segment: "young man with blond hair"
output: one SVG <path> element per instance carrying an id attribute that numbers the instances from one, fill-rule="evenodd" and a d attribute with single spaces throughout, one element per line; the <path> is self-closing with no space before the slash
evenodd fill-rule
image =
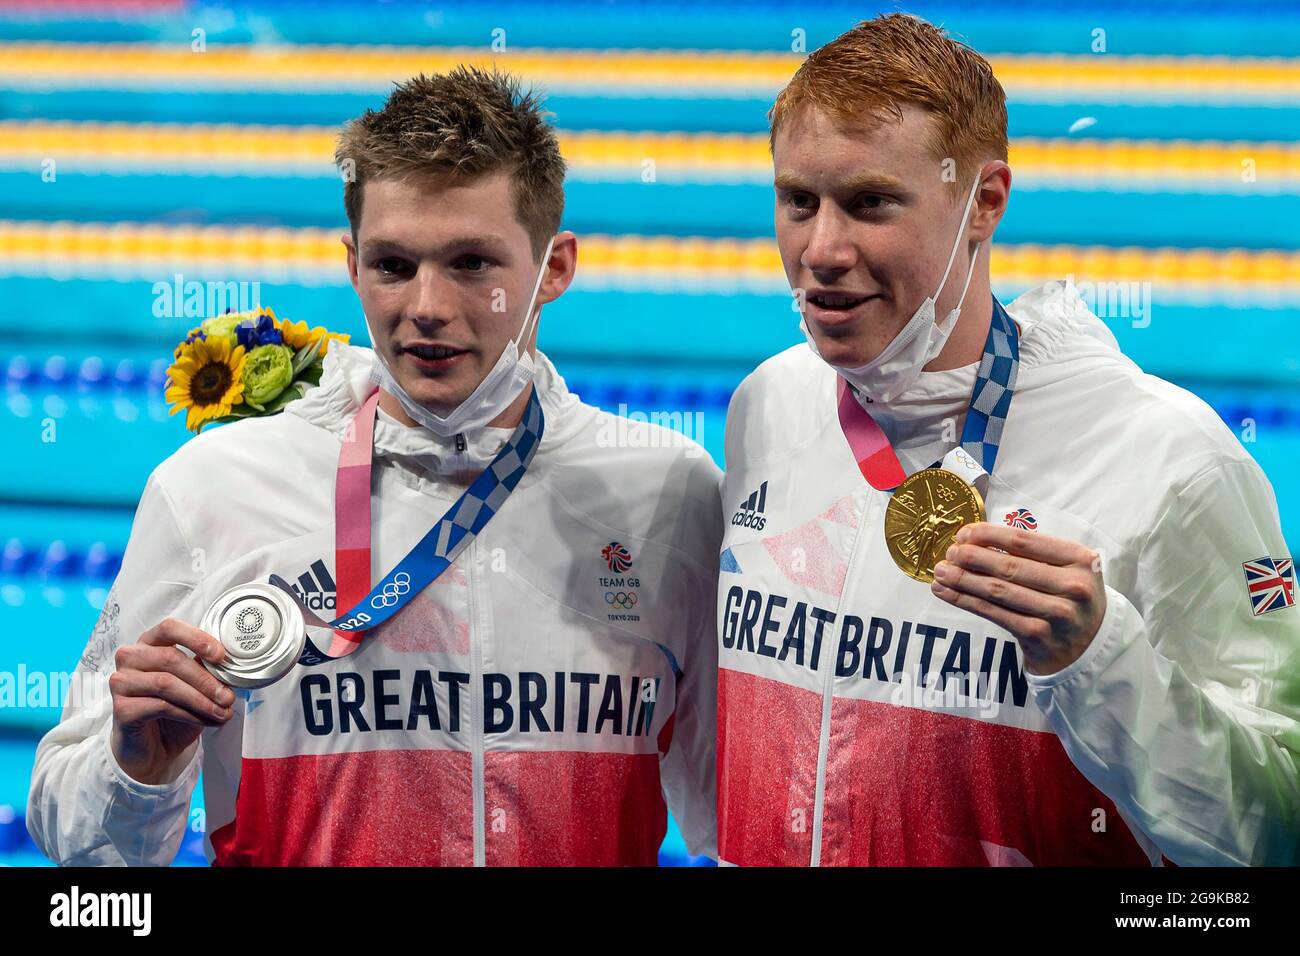
<path id="1" fill-rule="evenodd" d="M 768 360 L 737 389 L 728 415 L 723 500 L 728 522 L 720 575 L 719 852 L 721 861 L 747 865 L 1221 864 L 1296 863 L 1300 848 L 1300 614 L 1271 485 L 1233 435 L 1199 398 L 1139 370 L 1067 285 L 1052 281 L 1003 307 L 990 292 L 989 244 L 1010 198 L 1005 95 L 986 60 L 926 22 L 897 14 L 862 23 L 809 56 L 771 112 L 777 242 L 808 341 Z"/>
<path id="2" fill-rule="evenodd" d="M 383 107 L 347 124 L 336 155 L 345 180 L 347 268 L 365 314 L 374 349 L 332 344 L 319 386 L 273 417 L 248 419 L 198 435 L 154 471 L 140 505 L 122 568 L 78 672 L 105 690 L 84 707 L 71 704 L 37 749 L 28 826 L 46 854 L 63 864 L 170 863 L 189 824 L 186 808 L 201 768 L 206 800 L 206 854 L 217 865 L 654 865 L 671 807 L 691 853 L 714 853 L 713 753 L 716 658 L 713 600 L 720 535 L 716 467 L 694 444 L 631 422 L 627 447 L 606 447 L 612 417 L 578 400 L 536 345 L 537 309 L 562 295 L 575 274 L 577 239 L 561 227 L 565 164 L 537 99 L 504 75 L 461 69 L 400 84 Z M 401 609 L 330 659 L 304 659 L 277 682 L 236 695 L 181 649 L 227 664 L 232 646 L 195 626 L 216 597 L 237 584 L 286 581 L 327 620 L 357 607 L 381 578 L 392 583 L 370 606 Z M 429 581 L 393 574 L 438 527 L 460 542 Z M 361 489 L 355 507 L 342 507 L 344 483 Z M 488 495 L 470 495 L 494 474 L 501 480 Z"/>

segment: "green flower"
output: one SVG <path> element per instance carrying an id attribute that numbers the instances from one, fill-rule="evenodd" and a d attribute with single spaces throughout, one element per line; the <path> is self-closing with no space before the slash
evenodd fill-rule
<path id="1" fill-rule="evenodd" d="M 248 355 L 243 374 L 244 400 L 250 405 L 263 406 L 278 396 L 293 380 L 293 352 L 283 345 L 265 345 L 254 348 Z"/>
<path id="2" fill-rule="evenodd" d="M 202 322 L 201 329 L 206 337 L 228 337 L 233 340 L 235 336 L 235 328 L 241 321 L 247 321 L 248 317 L 247 313 L 227 313 L 227 314 L 207 319 Z"/>

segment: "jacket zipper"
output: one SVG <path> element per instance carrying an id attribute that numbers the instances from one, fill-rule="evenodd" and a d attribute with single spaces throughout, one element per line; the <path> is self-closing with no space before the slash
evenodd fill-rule
<path id="1" fill-rule="evenodd" d="M 486 866 L 486 830 L 483 710 L 483 647 L 488 628 L 487 600 L 477 593 L 478 582 L 482 576 L 476 573 L 478 555 L 477 538 L 470 542 L 463 555 L 467 583 L 468 605 L 470 624 L 470 743 L 472 770 L 472 819 L 473 867 Z M 455 457 L 452 472 L 461 471 L 469 467 L 468 443 L 462 431 L 454 436 Z"/>
<path id="2" fill-rule="evenodd" d="M 823 704 L 818 749 L 810 866 L 819 868 L 820 864 L 825 798 L 825 778 L 828 759 L 829 739 L 832 709 L 834 673 L 838 658 L 838 641 L 832 632 L 829 645 L 823 645 Z M 874 513 L 879 504 L 877 495 L 869 495 L 856 532 L 842 590 L 836 609 L 836 623 L 842 629 L 842 619 L 860 554 L 865 549 L 861 547 L 864 535 L 874 519 Z"/>
<path id="3" fill-rule="evenodd" d="M 475 573 L 477 554 L 477 541 L 473 540 L 467 548 L 465 565 L 471 626 L 470 631 L 470 721 L 471 725 L 470 740 L 472 764 L 473 826 L 473 866 L 480 867 L 485 866 L 485 787 L 482 682 L 482 643 L 486 633 L 486 623 L 483 617 L 484 602 L 477 599 L 476 585 L 480 576 Z"/>

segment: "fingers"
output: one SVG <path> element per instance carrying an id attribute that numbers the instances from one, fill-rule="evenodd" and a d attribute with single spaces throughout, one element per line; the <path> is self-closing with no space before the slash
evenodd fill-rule
<path id="1" fill-rule="evenodd" d="M 999 576 L 979 573 L 952 561 L 940 561 L 935 570 L 935 584 L 957 593 L 962 594 L 1028 617 L 1050 619 L 1068 617 L 1074 612 L 1072 606 L 1066 598 L 1055 592 L 1046 593 L 1033 587 L 1032 583 L 1021 584 Z M 1038 579 L 1056 569 L 1040 565 L 1041 571 L 1032 571 L 1026 567 L 1013 567 L 1011 573 L 1020 573 L 1024 579 Z M 1012 556 L 980 549 L 991 557 L 980 559 L 990 565 Z M 942 596 L 936 586 L 931 588 L 937 596 Z"/>
<path id="2" fill-rule="evenodd" d="M 197 661 L 189 657 L 176 646 L 161 647 L 138 643 L 120 647 L 115 656 L 117 671 L 127 673 L 166 673 L 174 676 L 207 697 L 211 702 L 227 706 L 233 702 L 234 696 L 230 688 L 212 674 Z"/>
<path id="3" fill-rule="evenodd" d="M 956 543 L 1000 549 L 1010 554 L 1057 566 L 1079 565 L 1091 568 L 1096 557 L 1095 551 L 1076 542 L 1011 527 L 984 522 L 976 522 L 962 527 L 956 534 Z"/>
<path id="4" fill-rule="evenodd" d="M 225 650 L 217 639 L 203 630 L 172 618 L 167 618 L 143 634 L 137 643 L 154 646 L 167 646 L 180 645 L 213 663 L 219 663 L 225 658 Z"/>
<path id="5" fill-rule="evenodd" d="M 115 671 L 109 677 L 110 689 L 115 699 L 128 697 L 151 698 L 164 701 L 189 712 L 199 719 L 214 719 L 224 722 L 231 714 L 231 707 L 217 701 L 224 695 L 232 705 L 234 700 L 233 692 L 224 687 L 210 696 L 169 671 L 143 671 L 127 669 Z"/>
<path id="6" fill-rule="evenodd" d="M 936 581 L 931 586 L 936 596 L 962 609 L 978 615 L 1007 630 L 1018 639 L 1028 670 L 1035 673 L 1053 673 L 1066 665 L 1074 658 L 1060 659 L 1053 656 L 1059 652 L 1052 640 L 1052 625 L 1042 618 L 1023 615 L 976 596 L 948 588 Z"/>
<path id="7" fill-rule="evenodd" d="M 1091 592 L 1091 581 L 1083 576 L 1075 565 L 1058 566 L 973 544 L 954 544 L 949 549 L 939 566 L 948 565 L 947 572 L 953 578 L 944 582 L 950 584 L 966 576 L 956 572 L 965 571 L 989 579 L 1000 580 L 1032 590 L 1079 600 L 1085 600 Z M 987 589 L 980 592 L 983 596 L 996 596 L 987 593 Z"/>
<path id="8" fill-rule="evenodd" d="M 947 587 L 936 579 L 932 584 L 932 592 L 938 597 L 962 609 L 978 615 L 1000 626 L 1014 635 L 1034 636 L 1044 640 L 1049 636 L 1050 626 L 1041 618 L 1019 613 L 1001 605 L 984 599 L 973 594 Z"/>
<path id="9" fill-rule="evenodd" d="M 220 726 L 230 719 L 235 698 L 233 691 L 182 650 L 186 648 L 208 660 L 218 661 L 224 658 L 224 650 L 216 639 L 202 630 L 169 618 L 144 633 L 136 643 L 120 647 L 115 654 L 116 669 L 109 675 L 109 685 L 113 698 L 114 720 L 121 725 L 130 727 L 163 718 L 200 726 Z"/>
<path id="10" fill-rule="evenodd" d="M 205 716 L 192 712 L 161 698 L 153 697 L 114 696 L 114 706 L 113 715 L 115 723 L 122 728 L 130 730 L 154 720 L 165 719 L 200 727 L 219 727 L 224 725 L 229 718 L 229 712 L 225 717 Z"/>
<path id="11" fill-rule="evenodd" d="M 932 592 L 941 599 L 1003 627 L 1019 640 L 1028 669 L 1036 673 L 1054 673 L 1078 658 L 1096 634 L 1105 610 L 1104 584 L 1097 568 L 1098 553 L 1076 542 L 987 523 L 978 523 L 962 527 L 944 559 L 936 565 Z"/>

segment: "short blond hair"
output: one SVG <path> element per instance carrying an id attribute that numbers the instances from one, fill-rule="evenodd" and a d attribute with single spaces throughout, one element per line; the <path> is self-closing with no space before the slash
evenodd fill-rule
<path id="1" fill-rule="evenodd" d="M 361 216 L 364 184 L 373 179 L 416 179 L 435 183 L 469 179 L 503 170 L 510 172 L 516 217 L 528 232 L 534 258 L 541 257 L 546 245 L 559 229 L 564 207 L 563 184 L 566 168 L 555 132 L 542 110 L 540 94 L 521 91 L 519 81 L 508 74 L 461 66 L 444 74 L 420 75 L 397 85 L 380 111 L 368 110 L 342 127 L 334 160 L 345 174 L 344 205 L 355 240 Z"/>
<path id="2" fill-rule="evenodd" d="M 941 29 L 916 17 L 896 13 L 865 21 L 810 54 L 782 92 L 769 113 L 772 146 L 779 128 L 809 106 L 848 123 L 877 123 L 889 113 L 902 120 L 902 105 L 909 104 L 925 109 L 935 120 L 935 134 L 927 146 L 936 159 L 952 158 L 956 164 L 956 181 L 970 183 L 983 162 L 993 159 L 1008 160 L 1006 95 L 987 60 L 968 46 L 948 37 Z M 954 196 L 963 195 L 966 190 L 954 188 Z"/>

